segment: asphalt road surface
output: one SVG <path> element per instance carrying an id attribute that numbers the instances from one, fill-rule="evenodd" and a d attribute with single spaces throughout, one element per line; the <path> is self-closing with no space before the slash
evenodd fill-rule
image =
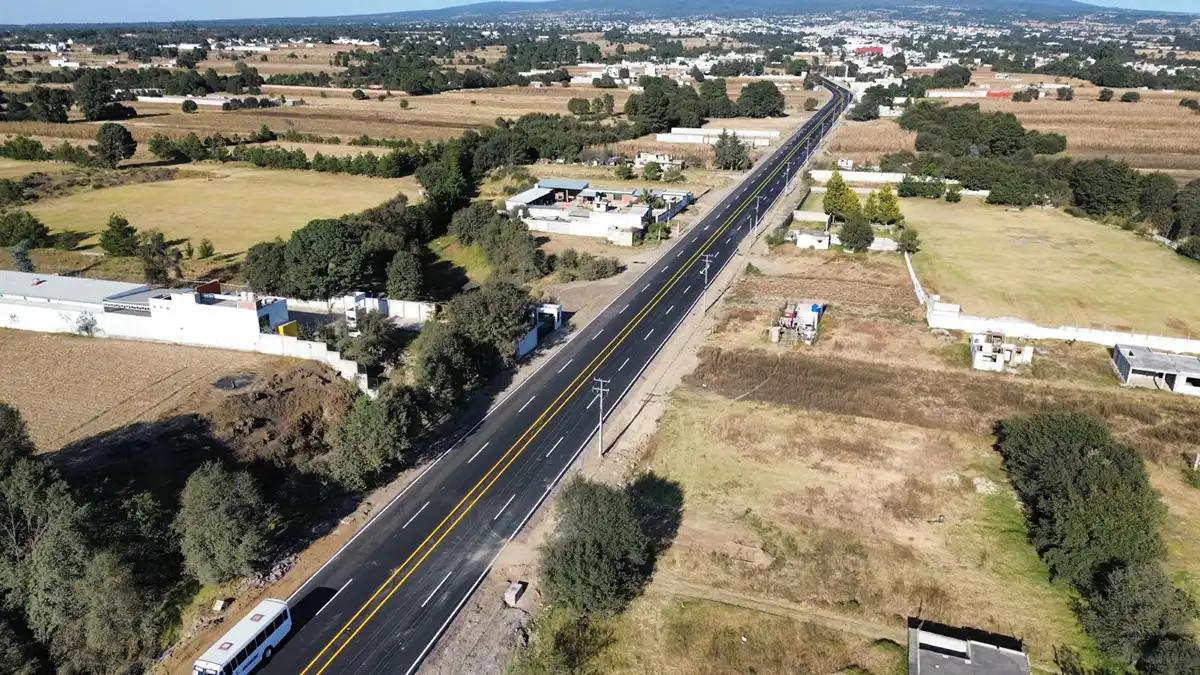
<path id="1" fill-rule="evenodd" d="M 706 278 L 713 279 L 738 253 L 739 243 L 753 230 L 756 208 L 764 215 L 849 103 L 849 93 L 829 83 L 833 99 L 760 164 L 712 210 L 602 312 L 501 403 L 474 430 L 443 454 L 407 489 L 366 526 L 289 600 L 296 621 L 291 636 L 261 671 L 273 675 L 397 675 L 413 673 L 484 577 L 504 544 L 514 537 L 585 447 L 594 451 L 601 404 L 593 390 L 595 377 L 609 381 L 603 407 L 606 416 L 703 296 Z"/>

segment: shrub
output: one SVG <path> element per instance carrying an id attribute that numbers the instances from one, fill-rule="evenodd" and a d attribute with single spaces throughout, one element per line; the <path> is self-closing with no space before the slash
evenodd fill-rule
<path id="1" fill-rule="evenodd" d="M 958 183 L 948 186 L 945 195 L 946 201 L 950 203 L 957 203 L 961 202 L 962 196 L 962 188 Z"/>
<path id="2" fill-rule="evenodd" d="M 196 469 L 188 479 L 180 496 L 180 508 L 175 521 L 175 528 L 180 536 L 180 546 L 186 570 L 204 584 L 218 584 L 237 577 L 251 574 L 266 554 L 268 528 L 273 518 L 273 508 L 263 499 L 251 476 L 243 471 L 228 471 L 215 462 L 208 462 Z"/>
<path id="3" fill-rule="evenodd" d="M 1139 102 L 1141 98 L 1140 93 L 1133 91 L 1126 91 L 1121 97 L 1121 102 L 1128 103 L 1135 103 Z"/>
<path id="4" fill-rule="evenodd" d="M 138 233 L 137 228 L 131 225 L 128 220 L 116 214 L 111 214 L 106 227 L 102 233 L 99 242 L 100 248 L 109 255 L 120 257 L 132 256 L 136 254 L 138 245 Z"/>
<path id="5" fill-rule="evenodd" d="M 874 241 L 874 233 L 864 217 L 851 217 L 840 229 L 839 238 L 843 247 L 848 250 L 855 252 L 866 251 Z"/>
<path id="6" fill-rule="evenodd" d="M 198 106 L 196 102 L 190 99 L 184 101 L 181 105 L 182 112 L 187 113 L 194 113 L 198 111 Z"/>
<path id="7" fill-rule="evenodd" d="M 561 602 L 579 614 L 616 612 L 623 608 L 637 593 L 646 579 L 644 568 L 649 559 L 649 542 L 635 517 L 630 499 L 623 491 L 605 484 L 592 482 L 577 476 L 568 483 L 558 501 L 556 528 L 542 550 L 541 574 L 544 591 L 552 602 Z"/>
<path id="8" fill-rule="evenodd" d="M 42 222 L 28 212 L 19 210 L 0 213 L 0 246 L 10 247 L 22 242 L 30 248 L 40 248 L 49 245 L 51 240 L 48 229 Z"/>
<path id="9" fill-rule="evenodd" d="M 211 241 L 204 237 L 199 244 L 198 254 L 201 259 L 206 259 L 212 257 L 215 253 L 214 247 Z"/>
<path id="10" fill-rule="evenodd" d="M 352 93 L 352 97 L 356 100 L 365 100 L 368 96 L 360 89 L 355 89 Z"/>
<path id="11" fill-rule="evenodd" d="M 1102 88 L 1099 93 L 1098 98 L 1099 101 L 1106 102 L 1111 101 L 1114 95 L 1113 89 L 1108 88 Z"/>

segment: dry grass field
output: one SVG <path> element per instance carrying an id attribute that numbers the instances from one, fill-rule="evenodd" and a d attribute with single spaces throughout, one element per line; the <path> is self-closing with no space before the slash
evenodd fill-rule
<path id="1" fill-rule="evenodd" d="M 1036 666 L 1050 668 L 1056 646 L 1080 647 L 1089 661 L 1096 652 L 1075 618 L 1071 589 L 1053 582 L 1028 541 L 1025 521 L 993 447 L 995 422 L 1016 414 L 1060 406 L 1100 416 L 1148 459 L 1151 477 L 1169 511 L 1164 533 L 1170 552 L 1167 566 L 1175 582 L 1194 592 L 1200 585 L 1193 571 L 1200 562 L 1200 491 L 1183 483 L 1178 456 L 1200 440 L 1200 400 L 1118 386 L 1103 347 L 1040 342 L 1034 366 L 1017 374 L 977 373 L 962 357 L 962 337 L 936 337 L 924 325 L 897 257 L 800 251 L 782 245 L 754 263 L 763 273 L 747 276 L 725 297 L 696 369 L 675 392 L 639 463 L 680 487 L 685 498 L 681 526 L 646 592 L 611 627 L 613 642 L 599 657 L 602 673 L 756 673 L 903 672 L 902 618 L 911 615 L 1020 637 Z M 765 328 L 785 300 L 820 298 L 830 303 L 816 345 L 768 343 Z"/>
<path id="2" fill-rule="evenodd" d="M 0 378 L 0 401 L 15 405 L 20 411 L 40 452 L 53 452 L 68 443 L 137 421 L 152 420 L 175 409 L 197 393 L 211 390 L 216 378 L 232 373 L 261 371 L 296 362 L 289 359 L 229 350 L 203 349 L 152 343 L 88 338 L 5 329 L 0 329 L 0 362 L 4 363 L 4 377 Z"/>
<path id="3" fill-rule="evenodd" d="M 168 238 L 189 239 L 195 244 L 202 238 L 211 239 L 218 253 L 239 255 L 255 243 L 286 236 L 312 219 L 337 217 L 379 204 L 412 185 L 403 181 L 299 171 L 268 170 L 230 166 L 214 166 L 204 177 L 186 178 L 157 183 L 130 185 L 78 193 L 66 197 L 38 202 L 27 208 L 53 230 L 76 230 L 98 235 L 111 213 L 119 213 L 140 229 L 160 228 Z"/>
<path id="4" fill-rule="evenodd" d="M 1200 335 L 1200 304 L 1179 302 L 1179 298 L 1200 294 L 1200 270 L 1196 264 L 1157 244 L 1110 226 L 1048 210 L 1028 209 L 1017 213 L 969 199 L 957 204 L 909 198 L 901 203 L 907 222 L 919 231 L 924 247 L 913 260 L 922 282 L 930 291 L 940 293 L 946 301 L 961 304 L 965 313 L 993 317 L 1014 316 L 1048 326 L 1077 326 L 1187 337 Z"/>
<path id="5" fill-rule="evenodd" d="M 264 77 L 274 74 L 299 74 L 307 71 L 315 73 L 323 71 L 331 74 L 343 71 L 347 68 L 332 65 L 333 55 L 340 51 L 345 52 L 356 48 L 344 45 L 314 44 L 310 47 L 299 45 L 270 52 L 266 54 L 268 60 L 263 62 L 259 53 L 246 53 L 230 50 L 223 52 L 213 52 L 211 56 L 222 54 L 236 55 L 249 66 L 254 67 Z M 210 67 L 222 74 L 231 74 L 236 72 L 237 60 L 217 57 L 208 59 L 197 64 L 197 70 L 202 72 Z M 365 47 L 369 51 L 377 51 L 376 47 Z M 289 58 L 290 54 L 295 54 L 296 58 Z"/>
<path id="6" fill-rule="evenodd" d="M 1075 100 L 1065 101 L 1044 98 L 1031 103 L 1017 103 L 1001 100 L 985 100 L 980 103 L 982 110 L 1012 112 L 1028 128 L 1040 131 L 1061 133 L 1068 138 L 1067 155 L 1077 157 L 1111 156 L 1124 158 L 1139 169 L 1195 173 L 1200 171 L 1200 115 L 1179 105 L 1184 93 L 1141 92 L 1142 100 L 1135 104 L 1121 103 L 1117 100 L 1105 103 L 1097 100 L 1099 88 L 1086 84 L 1075 87 Z M 1114 99 L 1119 99 L 1124 90 L 1115 90 Z"/>
<path id="7" fill-rule="evenodd" d="M 857 122 L 845 121 L 835 129 L 825 152 L 835 158 L 850 158 L 858 164 L 873 164 L 878 162 L 881 155 L 905 150 L 914 151 L 916 134 L 900 128 L 893 119 L 879 119 L 867 122 Z"/>
<path id="8" fill-rule="evenodd" d="M 55 162 L 32 162 L 4 159 L 0 158 L 0 179 L 8 179 L 12 180 L 19 179 L 32 173 L 38 172 L 50 174 L 63 172 L 72 169 L 71 165 Z"/>

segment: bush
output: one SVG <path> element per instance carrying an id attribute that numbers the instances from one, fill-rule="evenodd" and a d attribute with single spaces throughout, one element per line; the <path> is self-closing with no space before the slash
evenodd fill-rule
<path id="1" fill-rule="evenodd" d="M 1111 101 L 1114 95 L 1113 89 L 1108 88 L 1102 88 L 1099 93 L 1098 98 L 1099 101 L 1106 102 Z"/>
<path id="2" fill-rule="evenodd" d="M 137 228 L 131 225 L 128 220 L 114 213 L 109 219 L 106 228 L 102 233 L 99 242 L 100 247 L 109 255 L 120 257 L 134 256 L 137 252 L 138 244 L 138 233 Z"/>
<path id="3" fill-rule="evenodd" d="M 215 253 L 214 247 L 211 241 L 204 237 L 199 244 L 198 253 L 200 259 L 206 259 L 212 257 Z"/>
<path id="4" fill-rule="evenodd" d="M 39 248 L 48 246 L 51 242 L 48 228 L 39 220 L 27 211 L 19 211 L 0 212 L 0 247 L 10 247 L 22 242 L 30 248 Z"/>
<path id="5" fill-rule="evenodd" d="M 355 89 L 352 93 L 352 97 L 356 100 L 365 100 L 368 96 L 360 89 Z"/>
<path id="6" fill-rule="evenodd" d="M 267 533 L 274 516 L 273 508 L 264 501 L 250 475 L 243 471 L 228 471 L 215 462 L 209 462 L 196 469 L 188 479 L 180 496 L 180 509 L 174 523 L 180 537 L 180 546 L 186 570 L 203 584 L 217 584 L 252 573 L 265 556 L 267 544 Z"/>
<path id="7" fill-rule="evenodd" d="M 961 202 L 962 196 L 962 188 L 958 183 L 948 186 L 945 195 L 946 201 L 950 203 L 957 203 Z"/>
<path id="8" fill-rule="evenodd" d="M 578 614 L 618 612 L 637 594 L 646 580 L 644 567 L 649 559 L 649 542 L 634 514 L 631 501 L 623 491 L 608 485 L 592 482 L 577 476 L 568 483 L 558 500 L 556 528 L 542 550 L 541 575 L 544 591 L 551 602 L 562 603 Z"/>
<path id="9" fill-rule="evenodd" d="M 851 218 L 840 228 L 839 238 L 843 247 L 853 252 L 859 252 L 866 251 L 874 241 L 874 234 L 872 229 L 865 219 L 860 216 Z"/>
<path id="10" fill-rule="evenodd" d="M 1121 102 L 1128 103 L 1136 103 L 1140 101 L 1141 97 L 1140 93 L 1133 91 L 1126 91 L 1121 97 Z"/>
<path id="11" fill-rule="evenodd" d="M 182 112 L 187 113 L 194 113 L 198 111 L 198 106 L 196 102 L 190 99 L 184 101 L 181 105 Z"/>

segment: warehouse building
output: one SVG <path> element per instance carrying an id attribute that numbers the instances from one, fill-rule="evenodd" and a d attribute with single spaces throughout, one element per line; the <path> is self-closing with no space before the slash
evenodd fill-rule
<path id="1" fill-rule="evenodd" d="M 1112 363 L 1124 385 L 1159 389 L 1194 396 L 1200 396 L 1200 357 L 1156 352 L 1146 347 L 1117 344 L 1112 351 Z"/>

